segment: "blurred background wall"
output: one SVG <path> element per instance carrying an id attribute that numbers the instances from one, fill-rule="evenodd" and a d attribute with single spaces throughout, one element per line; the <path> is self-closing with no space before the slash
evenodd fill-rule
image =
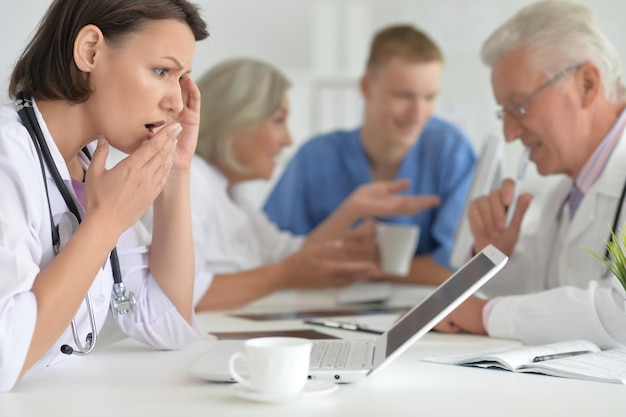
<path id="1" fill-rule="evenodd" d="M 438 107 L 438 115 L 460 126 L 471 138 L 478 152 L 483 140 L 490 134 L 501 135 L 501 127 L 494 115 L 496 107 L 490 90 L 489 72 L 479 59 L 480 47 L 485 38 L 502 22 L 530 1 L 522 0 L 196 0 L 203 10 L 211 35 L 209 39 L 198 44 L 192 76 L 197 79 L 211 66 L 226 58 L 242 56 L 250 56 L 265 60 L 279 67 L 292 81 L 290 126 L 296 143 L 284 155 L 275 177 L 298 146 L 313 134 L 340 127 L 355 127 L 361 119 L 362 101 L 357 88 L 373 33 L 386 25 L 398 23 L 412 23 L 428 32 L 441 47 L 446 57 L 446 64 Z M 6 87 L 12 66 L 50 2 L 46 0 L 30 0 L 18 2 L 3 0 L 0 5 L 0 100 L 8 101 Z M 626 30 L 624 22 L 626 3 L 620 0 L 582 0 L 594 10 L 600 24 L 622 57 L 626 58 Z M 257 204 L 261 204 L 273 183 L 259 182 L 245 186 L 244 192 Z M 505 147 L 505 174 L 514 175 L 521 146 L 513 144 Z M 526 187 L 541 193 L 540 181 L 533 166 L 529 169 Z"/>

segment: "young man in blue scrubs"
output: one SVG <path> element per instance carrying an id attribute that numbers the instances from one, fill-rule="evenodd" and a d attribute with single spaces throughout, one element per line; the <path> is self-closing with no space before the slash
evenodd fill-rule
<path id="1" fill-rule="evenodd" d="M 381 219 L 386 222 L 416 224 L 421 228 L 419 242 L 408 279 L 412 282 L 438 284 L 451 274 L 449 261 L 454 235 L 470 184 L 475 155 L 469 138 L 457 128 L 434 116 L 443 67 L 443 56 L 436 44 L 424 33 L 411 26 L 404 25 L 389 27 L 379 32 L 373 40 L 366 70 L 360 84 L 365 104 L 365 119 L 362 127 L 348 131 L 336 131 L 313 138 L 302 146 L 289 164 L 267 201 L 264 208 L 271 220 L 281 228 L 297 234 L 307 234 L 338 207 L 344 199 L 360 185 L 374 181 L 408 177 L 412 182 L 406 194 L 436 194 L 442 199 L 438 207 L 410 216 Z"/>

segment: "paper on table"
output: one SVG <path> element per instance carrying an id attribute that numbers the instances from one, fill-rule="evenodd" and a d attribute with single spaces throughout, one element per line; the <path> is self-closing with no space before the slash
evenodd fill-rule
<path id="1" fill-rule="evenodd" d="M 358 308 L 353 308 L 347 309 L 343 308 L 339 308 L 331 310 L 314 310 L 283 312 L 257 313 L 234 313 L 230 316 L 256 321 L 277 320 L 287 320 L 313 318 L 325 317 L 354 316 L 360 316 L 374 314 L 381 314 L 394 313 L 398 314 L 403 311 L 407 310 L 410 306 L 400 307 L 391 307 L 377 304 L 374 306 L 362 306 Z"/>
<path id="2" fill-rule="evenodd" d="M 542 362 L 522 366 L 522 372 L 537 372 L 554 376 L 606 382 L 626 384 L 626 349 L 622 348 L 602 351 L 588 354 L 573 356 Z"/>
<path id="3" fill-rule="evenodd" d="M 401 315 L 397 313 L 391 313 L 387 314 L 374 314 L 350 316 L 329 317 L 308 319 L 304 323 L 319 325 L 332 328 L 338 328 L 348 330 L 360 331 L 381 334 L 388 330 L 397 320 Z"/>
<path id="4" fill-rule="evenodd" d="M 219 339 L 241 339 L 245 340 L 253 338 L 266 337 L 297 337 L 309 339 L 336 339 L 337 337 L 310 329 L 295 329 L 291 330 L 275 330 L 253 331 L 227 332 L 209 332 L 211 334 Z"/>

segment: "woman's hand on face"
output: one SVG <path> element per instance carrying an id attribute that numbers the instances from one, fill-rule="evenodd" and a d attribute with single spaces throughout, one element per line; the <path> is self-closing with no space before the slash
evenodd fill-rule
<path id="1" fill-rule="evenodd" d="M 190 167 L 192 158 L 195 153 L 198 137 L 200 118 L 200 114 L 201 94 L 197 86 L 189 75 L 185 75 L 180 79 L 184 108 L 176 118 L 182 127 L 182 131 L 179 136 L 174 156 L 172 169 L 177 170 L 186 170 Z"/>
<path id="2" fill-rule="evenodd" d="M 441 204 L 438 196 L 434 195 L 401 195 L 400 193 L 409 187 L 410 183 L 409 179 L 401 179 L 391 181 L 377 181 L 362 185 L 355 190 L 348 198 L 345 204 L 350 208 L 350 212 L 358 218 L 379 216 L 383 217 L 392 216 L 411 215 Z"/>
<path id="3" fill-rule="evenodd" d="M 177 123 L 172 123 L 167 125 L 123 160 L 110 170 L 105 169 L 105 164 L 108 153 L 108 143 L 105 138 L 100 138 L 89 168 L 86 172 L 84 202 L 86 212 L 84 217 L 98 215 L 103 228 L 119 235 L 134 224 L 147 210 L 162 190 L 173 164 L 176 145 L 176 139 L 181 132 L 181 126 Z"/>

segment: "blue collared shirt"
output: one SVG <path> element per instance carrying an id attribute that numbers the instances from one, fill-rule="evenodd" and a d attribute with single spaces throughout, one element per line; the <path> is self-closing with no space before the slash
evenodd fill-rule
<path id="1" fill-rule="evenodd" d="M 331 214 L 356 188 L 373 180 L 367 155 L 362 145 L 359 129 L 347 131 L 337 131 L 313 138 L 302 146 L 291 161 L 263 207 L 270 219 L 282 229 L 290 231 L 295 234 L 307 234 Z M 440 206 L 413 215 L 383 219 L 387 222 L 414 224 L 420 226 L 420 236 L 416 254 L 431 254 L 440 265 L 450 267 L 449 260 L 454 234 L 467 197 L 476 158 L 471 142 L 460 130 L 438 118 L 431 118 L 416 143 L 407 153 L 398 171 L 396 178 L 409 178 L 412 186 L 403 193 L 408 195 L 435 194 L 441 198 Z"/>

